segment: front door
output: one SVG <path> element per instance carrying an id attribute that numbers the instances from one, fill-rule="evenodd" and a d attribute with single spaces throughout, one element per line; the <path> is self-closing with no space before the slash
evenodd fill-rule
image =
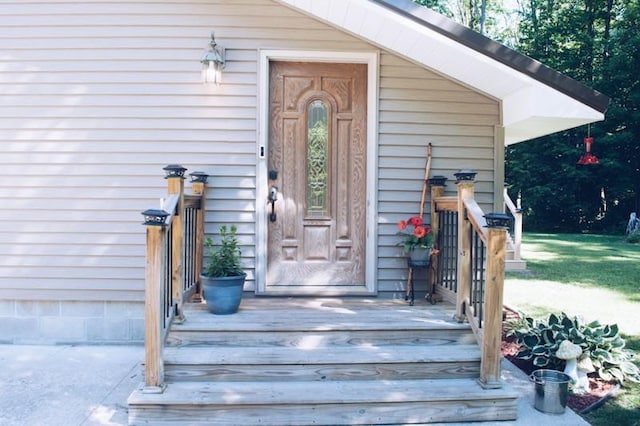
<path id="1" fill-rule="evenodd" d="M 278 192 L 275 208 L 268 220 L 267 293 L 286 294 L 333 295 L 365 292 L 366 188 L 366 157 L 367 65 L 361 64 L 270 62 L 270 133 L 268 158 L 269 186 Z"/>

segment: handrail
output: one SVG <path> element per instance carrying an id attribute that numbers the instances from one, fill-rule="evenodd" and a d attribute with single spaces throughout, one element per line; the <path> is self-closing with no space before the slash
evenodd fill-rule
<path id="1" fill-rule="evenodd" d="M 465 171 L 456 174 L 457 197 L 444 197 L 444 179 L 437 185 L 432 184 L 432 208 L 431 215 L 439 249 L 436 278 L 439 292 L 449 299 L 456 303 L 456 319 L 460 321 L 468 321 L 481 348 L 481 365 L 479 383 L 486 388 L 501 387 L 500 376 L 500 355 L 502 324 L 502 298 L 504 282 L 504 270 L 506 251 L 506 219 L 504 215 L 493 213 L 485 214 L 475 200 L 474 189 L 475 172 Z M 454 272 L 456 277 L 454 286 L 447 281 Z M 455 268 L 451 267 L 451 261 L 455 261 Z"/>
<path id="2" fill-rule="evenodd" d="M 165 218 L 165 223 L 169 224 L 172 223 L 174 217 L 179 214 L 178 210 L 180 198 L 180 194 L 171 194 L 166 198 L 161 199 L 161 209 L 168 213 L 166 220 Z"/>
<path id="3" fill-rule="evenodd" d="M 193 196 L 184 196 L 184 176 L 186 170 L 180 166 L 172 165 L 164 168 L 167 174 L 168 194 L 162 201 L 161 209 L 150 209 L 143 212 L 145 219 L 146 233 L 145 304 L 145 386 L 143 391 L 149 393 L 161 393 L 164 389 L 164 369 L 162 356 L 165 342 L 171 323 L 177 321 L 184 321 L 183 305 L 197 290 L 202 261 L 198 256 L 202 255 L 201 243 L 204 238 L 203 219 L 204 191 L 207 175 L 201 172 L 191 173 Z"/>
<path id="4" fill-rule="evenodd" d="M 520 210 L 520 208 L 516 207 L 515 203 L 513 202 L 508 193 L 508 192 L 507 188 L 504 188 L 504 202 L 509 211 L 513 214 L 514 213 Z"/>
<path id="5" fill-rule="evenodd" d="M 485 218 L 484 213 L 480 207 L 477 203 L 475 199 L 471 198 L 467 198 L 463 200 L 463 203 L 467 213 L 467 217 L 474 229 L 485 244 L 487 243 L 488 233 L 487 223 Z"/>
<path id="6" fill-rule="evenodd" d="M 453 196 L 436 196 L 432 197 L 435 207 L 437 211 L 457 211 L 457 197 Z M 432 189 L 440 188 L 436 186 L 433 186 Z"/>

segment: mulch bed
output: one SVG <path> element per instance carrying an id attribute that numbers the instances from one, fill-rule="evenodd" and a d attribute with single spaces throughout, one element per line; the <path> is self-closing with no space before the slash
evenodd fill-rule
<path id="1" fill-rule="evenodd" d="M 569 394 L 567 400 L 567 406 L 571 408 L 574 412 L 579 412 L 597 402 L 615 388 L 615 383 L 603 381 L 602 379 L 590 377 L 589 380 L 590 389 L 589 393 L 582 395 Z M 532 365 L 530 361 L 515 358 L 519 349 L 519 345 L 513 341 L 513 339 L 505 336 L 505 329 L 503 328 L 502 344 L 501 348 L 503 356 L 517 367 L 528 375 L 539 368 Z M 505 320 L 518 319 L 519 317 L 517 313 L 511 310 L 504 308 Z"/>

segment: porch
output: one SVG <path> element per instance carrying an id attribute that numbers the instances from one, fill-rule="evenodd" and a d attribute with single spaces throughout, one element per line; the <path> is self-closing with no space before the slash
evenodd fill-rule
<path id="1" fill-rule="evenodd" d="M 414 306 L 401 299 L 367 298 L 306 298 L 246 297 L 237 315 L 213 317 L 199 301 L 198 277 L 202 262 L 203 218 L 202 202 L 207 175 L 192 174 L 194 195 L 184 196 L 183 168 L 171 165 L 167 171 L 169 193 L 163 210 L 146 210 L 147 238 L 145 385 L 129 397 L 129 424 L 183 424 L 186 417 L 190 424 L 379 424 L 515 420 L 517 395 L 500 381 L 500 344 L 502 313 L 502 290 L 507 241 L 505 215 L 485 215 L 474 199 L 474 172 L 456 173 L 457 196 L 444 196 L 444 177 L 431 179 L 431 225 L 437 232 L 438 252 L 428 270 L 430 299 L 439 303 L 429 304 L 420 296 Z"/>

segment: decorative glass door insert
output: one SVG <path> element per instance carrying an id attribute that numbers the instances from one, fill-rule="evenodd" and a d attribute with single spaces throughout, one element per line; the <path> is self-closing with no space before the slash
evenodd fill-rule
<path id="1" fill-rule="evenodd" d="M 307 216 L 312 217 L 326 217 L 328 213 L 328 182 L 329 142 L 328 119 L 328 111 L 326 106 L 321 100 L 315 100 L 309 104 L 308 110 L 307 153 Z"/>

